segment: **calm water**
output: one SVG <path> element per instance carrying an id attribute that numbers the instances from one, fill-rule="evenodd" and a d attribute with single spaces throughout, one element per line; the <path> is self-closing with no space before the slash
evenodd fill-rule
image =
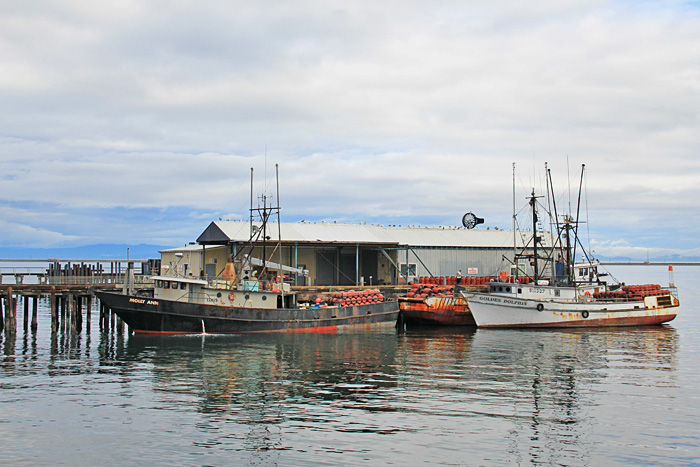
<path id="1" fill-rule="evenodd" d="M 700 339 L 698 267 L 675 267 L 682 305 L 679 317 L 668 326 L 617 330 L 542 331 L 439 329 L 411 329 L 400 335 L 391 329 L 337 334 L 284 334 L 145 338 L 99 332 L 95 313 L 89 333 L 58 332 L 52 340 L 47 303 L 40 304 L 39 332 L 24 334 L 21 316 L 16 340 L 0 339 L 0 465 L 374 465 L 700 465 Z M 665 267 L 618 267 L 612 272 L 627 283 L 669 283 Z"/>

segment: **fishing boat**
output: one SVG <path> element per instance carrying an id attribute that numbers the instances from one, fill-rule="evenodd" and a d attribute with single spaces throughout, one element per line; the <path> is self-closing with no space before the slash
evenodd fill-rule
<path id="1" fill-rule="evenodd" d="M 460 292 L 459 287 L 415 284 L 406 294 L 398 297 L 400 311 L 403 321 L 408 324 L 421 325 L 454 326 L 474 326 L 475 322 L 466 300 Z"/>
<path id="2" fill-rule="evenodd" d="M 233 333 L 283 331 L 297 332 L 335 332 L 344 328 L 395 324 L 399 313 L 398 301 L 385 299 L 380 290 L 358 291 L 351 297 L 330 298 L 326 301 L 319 298 L 305 302 L 298 299 L 298 295 L 284 279 L 286 273 L 293 272 L 304 274 L 303 270 L 272 262 L 270 257 L 257 258 L 251 255 L 254 247 L 269 241 L 268 221 L 273 213 L 277 213 L 279 226 L 279 206 L 268 206 L 266 196 L 261 207 L 253 209 L 251 199 L 251 238 L 247 246 L 230 257 L 220 276 L 213 278 L 196 278 L 178 275 L 178 268 L 168 268 L 168 274 L 154 277 L 154 292 L 152 297 L 140 296 L 130 290 L 128 277 L 122 293 L 96 292 L 101 302 L 114 312 L 136 333 Z M 281 251 L 279 239 L 272 251 Z"/>
<path id="3" fill-rule="evenodd" d="M 574 264 L 577 246 L 583 248 L 577 234 L 579 219 L 566 214 L 561 222 L 557 222 L 556 205 L 554 201 L 553 235 L 549 236 L 538 230 L 538 210 L 541 206 L 533 189 L 529 197 L 530 211 L 532 218 L 532 232 L 530 241 L 520 254 L 515 254 L 511 267 L 512 275 L 503 270 L 498 279 L 490 282 L 488 293 L 471 293 L 463 292 L 478 327 L 530 327 L 534 328 L 628 326 L 657 325 L 673 320 L 676 316 L 679 308 L 677 289 L 670 277 L 668 288 L 655 284 L 629 285 L 608 283 L 609 276 L 599 271 L 600 264 L 584 251 L 583 255 L 584 261 Z M 547 171 L 548 195 L 551 188 L 551 172 Z M 548 245 L 541 244 L 546 237 L 554 240 Z M 581 179 L 582 183 L 585 165 L 581 167 Z M 532 268 L 529 274 L 522 274 L 528 267 Z M 581 196 L 581 184 L 579 190 L 579 207 Z"/>

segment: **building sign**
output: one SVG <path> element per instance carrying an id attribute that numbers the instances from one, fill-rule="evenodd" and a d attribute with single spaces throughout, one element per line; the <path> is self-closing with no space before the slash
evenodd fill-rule
<path id="1" fill-rule="evenodd" d="M 474 267 L 471 267 L 467 269 L 467 273 L 470 275 L 478 275 L 478 268 Z"/>

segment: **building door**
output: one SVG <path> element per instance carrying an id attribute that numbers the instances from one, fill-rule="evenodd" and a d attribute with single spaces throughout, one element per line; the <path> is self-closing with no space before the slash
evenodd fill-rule
<path id="1" fill-rule="evenodd" d="M 337 270 L 336 249 L 329 249 L 327 250 L 316 250 L 316 285 L 335 285 L 335 271 Z"/>
<path id="2" fill-rule="evenodd" d="M 378 252 L 375 250 L 362 250 L 361 255 L 361 275 L 364 279 L 365 285 L 374 285 L 378 284 Z"/>
<path id="3" fill-rule="evenodd" d="M 338 285 L 356 285 L 356 261 L 357 261 L 355 253 L 350 254 L 342 253 L 340 255 L 340 266 L 339 270 L 340 276 Z"/>

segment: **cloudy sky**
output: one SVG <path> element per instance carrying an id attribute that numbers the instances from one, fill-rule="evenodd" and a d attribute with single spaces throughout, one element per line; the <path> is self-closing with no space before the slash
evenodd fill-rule
<path id="1" fill-rule="evenodd" d="M 66 247 L 104 243 L 178 245 L 194 240 L 212 220 L 247 218 L 250 168 L 255 168 L 256 192 L 273 191 L 275 163 L 280 167 L 280 202 L 284 221 L 315 220 L 412 225 L 458 225 L 467 210 L 485 218 L 487 227 L 511 228 L 512 164 L 516 163 L 517 204 L 533 188 L 542 189 L 545 161 L 551 169 L 563 206 L 577 183 L 581 164 L 586 164 L 586 239 L 600 255 L 643 258 L 670 254 L 700 257 L 700 3 L 584 0 L 562 1 L 297 1 L 26 1 L 0 0 L 0 244 L 6 247 Z"/>

